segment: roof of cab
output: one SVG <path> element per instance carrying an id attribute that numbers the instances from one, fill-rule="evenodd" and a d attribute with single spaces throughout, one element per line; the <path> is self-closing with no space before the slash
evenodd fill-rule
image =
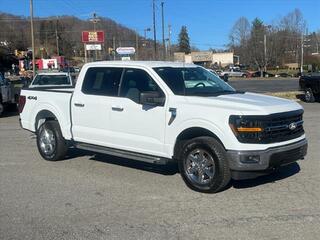
<path id="1" fill-rule="evenodd" d="M 196 67 L 197 65 L 189 63 L 178 62 L 162 61 L 100 61 L 96 62 L 93 62 L 85 64 L 84 66 L 90 67 L 99 66 L 120 66 L 124 67 L 128 66 L 135 67 L 148 67 L 152 68 L 157 67 Z"/>

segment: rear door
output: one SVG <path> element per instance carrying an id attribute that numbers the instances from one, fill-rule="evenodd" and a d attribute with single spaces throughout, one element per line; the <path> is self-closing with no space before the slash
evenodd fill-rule
<path id="1" fill-rule="evenodd" d="M 76 91 L 72 99 L 71 105 L 72 113 L 72 124 L 73 122 L 72 130 L 74 141 L 89 143 L 104 146 L 110 146 L 110 142 L 112 142 L 112 134 L 110 134 L 110 115 L 112 103 L 117 99 L 119 86 L 123 68 L 101 67 L 92 67 L 87 69 L 81 88 Z"/>

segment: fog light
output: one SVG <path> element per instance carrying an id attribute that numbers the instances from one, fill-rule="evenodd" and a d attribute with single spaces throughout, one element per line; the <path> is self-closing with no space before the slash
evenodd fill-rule
<path id="1" fill-rule="evenodd" d="M 240 156 L 240 161 L 243 163 L 258 163 L 260 160 L 260 156 L 258 155 L 244 155 Z"/>

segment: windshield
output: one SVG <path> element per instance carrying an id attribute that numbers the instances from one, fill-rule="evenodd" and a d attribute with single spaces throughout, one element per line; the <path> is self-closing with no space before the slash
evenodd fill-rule
<path id="1" fill-rule="evenodd" d="M 214 96 L 222 94 L 226 94 L 237 93 L 234 89 L 214 74 L 200 67 L 183 67 L 179 68 L 171 67 L 158 67 L 154 69 L 157 73 L 165 82 L 175 94 L 179 95 L 196 96 Z"/>
<path id="2" fill-rule="evenodd" d="M 33 82 L 32 85 L 67 85 L 71 85 L 69 76 L 64 75 L 38 75 Z"/>

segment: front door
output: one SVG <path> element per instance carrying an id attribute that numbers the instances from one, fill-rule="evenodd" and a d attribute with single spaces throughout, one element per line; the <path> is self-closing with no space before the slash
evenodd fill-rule
<path id="1" fill-rule="evenodd" d="M 110 130 L 112 134 L 113 143 L 115 147 L 130 151 L 159 156 L 164 156 L 164 150 L 165 116 L 166 113 L 165 106 L 156 106 L 142 105 L 140 102 L 140 94 L 143 92 L 159 92 L 159 95 L 165 96 L 162 90 L 152 78 L 145 70 L 133 68 L 129 68 L 124 70 L 119 93 L 119 98 L 115 98 L 111 100 Z"/>

